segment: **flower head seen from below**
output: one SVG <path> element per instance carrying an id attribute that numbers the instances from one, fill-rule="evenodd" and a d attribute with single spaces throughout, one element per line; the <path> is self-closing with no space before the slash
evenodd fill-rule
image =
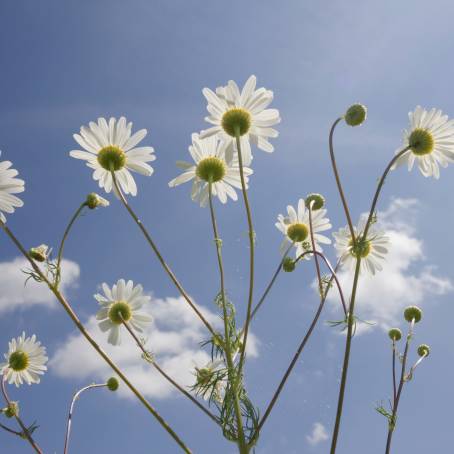
<path id="1" fill-rule="evenodd" d="M 145 314 L 140 312 L 141 308 L 150 301 L 149 295 L 144 295 L 142 285 L 134 285 L 132 280 L 125 282 L 124 278 L 120 280 L 110 288 L 106 283 L 101 284 L 104 295 L 96 293 L 95 298 L 101 306 L 95 318 L 99 321 L 99 327 L 103 333 L 109 331 L 108 342 L 113 345 L 121 345 L 121 327 L 124 321 L 133 329 L 140 333 L 144 331 L 147 324 L 152 321 L 151 317 Z"/>
<path id="2" fill-rule="evenodd" d="M 40 377 L 47 369 L 46 364 L 48 360 L 45 347 L 41 346 L 40 342 L 36 340 L 36 335 L 26 338 L 24 333 L 17 338 L 13 338 L 9 343 L 8 353 L 4 354 L 5 363 L 0 364 L 0 372 L 10 384 L 14 384 L 18 387 L 24 383 L 31 384 L 40 382 Z"/>
<path id="3" fill-rule="evenodd" d="M 454 120 L 448 120 L 448 115 L 443 115 L 442 111 L 434 108 L 429 111 L 417 106 L 415 110 L 409 113 L 410 125 L 410 129 L 404 131 L 404 135 L 403 148 L 409 147 L 408 151 L 402 154 L 397 160 L 393 167 L 394 168 L 407 164 L 409 172 L 416 162 L 422 175 L 426 177 L 432 176 L 438 180 L 440 173 L 439 166 L 446 167 L 450 162 L 454 162 Z"/>
<path id="4" fill-rule="evenodd" d="M 306 207 L 304 199 L 299 199 L 297 210 L 291 205 L 287 206 L 287 217 L 279 213 L 278 220 L 275 225 L 285 236 L 281 246 L 281 252 L 285 253 L 290 246 L 294 245 L 296 249 L 296 258 L 305 252 L 312 249 L 310 229 L 310 224 L 309 211 Z M 315 247 L 318 252 L 323 252 L 319 243 L 326 244 L 330 244 L 331 240 L 325 236 L 319 233 L 328 230 L 332 227 L 328 218 L 325 217 L 326 213 L 326 209 L 320 209 L 312 212 L 312 224 Z M 308 259 L 310 254 L 303 256 Z"/>
<path id="5" fill-rule="evenodd" d="M 24 191 L 24 181 L 20 179 L 16 178 L 18 171 L 11 168 L 12 163 L 9 161 L 2 161 L 0 164 L 0 221 L 5 223 L 6 219 L 3 213 L 12 214 L 15 210 L 15 208 L 22 207 L 24 202 L 15 195 L 14 194 L 20 193 Z"/>
<path id="6" fill-rule="evenodd" d="M 186 182 L 193 180 L 191 195 L 192 200 L 199 202 L 201 206 L 206 206 L 209 198 L 209 183 L 211 180 L 212 186 L 212 192 L 213 196 L 217 196 L 222 203 L 226 203 L 229 196 L 233 201 L 237 201 L 237 194 L 234 188 L 241 189 L 241 181 L 238 157 L 232 153 L 228 153 L 228 149 L 233 148 L 234 144 L 230 141 L 220 141 L 215 135 L 202 140 L 198 134 L 192 134 L 192 144 L 189 148 L 189 152 L 195 164 L 180 161 L 176 164 L 185 171 L 173 180 L 169 182 L 169 187 L 174 187 Z M 248 178 L 253 172 L 249 167 L 242 168 L 247 186 Z"/>
<path id="7" fill-rule="evenodd" d="M 38 245 L 40 246 L 30 248 L 29 252 L 29 256 L 33 259 L 39 262 L 45 262 L 48 258 L 51 252 L 50 247 L 45 244 Z"/>
<path id="8" fill-rule="evenodd" d="M 214 126 L 201 132 L 201 138 L 217 135 L 224 141 L 234 141 L 237 133 L 240 137 L 243 163 L 246 167 L 251 164 L 252 156 L 250 141 L 260 149 L 270 153 L 274 151 L 274 147 L 267 139 L 278 137 L 278 132 L 271 127 L 281 122 L 278 109 L 267 109 L 273 99 L 273 92 L 264 88 L 256 88 L 256 78 L 253 74 L 246 82 L 241 92 L 235 81 L 230 80 L 226 87 L 218 87 L 215 92 L 207 88 L 203 88 L 203 93 L 208 103 L 207 108 L 209 115 L 204 119 Z"/>
<path id="9" fill-rule="evenodd" d="M 211 361 L 202 367 L 195 367 L 195 372 L 196 382 L 192 389 L 205 400 L 213 400 L 221 403 L 225 392 L 227 375 L 227 369 L 224 361 L 220 359 L 215 359 L 217 360 Z"/>
<path id="10" fill-rule="evenodd" d="M 115 176 L 122 191 L 126 194 L 137 195 L 137 186 L 130 171 L 134 171 L 146 176 L 152 175 L 154 169 L 147 163 L 155 160 L 154 149 L 148 146 L 138 147 L 139 142 L 143 140 L 147 133 L 144 128 L 131 135 L 132 123 L 127 121 L 125 117 L 121 117 L 118 121 L 114 118 L 110 118 L 108 123 L 105 118 L 99 118 L 97 123 L 91 121 L 88 126 L 82 126 L 79 133 L 72 136 L 83 149 L 70 151 L 70 156 L 77 159 L 85 160 L 88 167 L 94 170 L 93 177 L 108 194 L 114 187 L 111 171 L 115 171 Z"/>
<path id="11" fill-rule="evenodd" d="M 370 228 L 366 239 L 361 236 L 364 229 L 364 222 L 362 220 L 358 228 L 354 226 L 354 231 L 357 244 L 353 244 L 350 230 L 347 226 L 334 233 L 336 251 L 338 256 L 343 264 L 351 269 L 355 267 L 357 258 L 361 258 L 360 269 L 361 273 L 365 271 L 373 275 L 378 271 L 382 271 L 382 266 L 380 262 L 384 260 L 388 251 L 389 243 L 389 239 L 384 233 L 372 227 Z"/>
<path id="12" fill-rule="evenodd" d="M 85 203 L 88 208 L 92 210 L 97 208 L 100 207 L 108 207 L 110 204 L 110 202 L 97 194 L 93 192 L 89 194 L 88 193 Z"/>

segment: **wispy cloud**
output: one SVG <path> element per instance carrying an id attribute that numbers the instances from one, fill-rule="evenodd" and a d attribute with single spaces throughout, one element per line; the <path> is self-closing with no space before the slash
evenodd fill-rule
<path id="1" fill-rule="evenodd" d="M 324 441 L 328 440 L 329 436 L 327 431 L 325 427 L 322 423 L 318 422 L 314 422 L 312 431 L 310 434 L 306 435 L 306 439 L 308 443 L 312 446 L 315 446 Z"/>
<path id="2" fill-rule="evenodd" d="M 30 269 L 30 264 L 23 258 L 18 257 L 8 262 L 0 262 L 0 313 L 11 311 L 21 308 L 24 309 L 36 305 L 41 305 L 51 307 L 56 304 L 55 298 L 47 286 L 36 282 L 30 278 L 25 286 L 25 282 L 28 276 L 22 270 Z M 80 273 L 79 265 L 72 261 L 64 259 L 62 262 L 62 275 L 61 290 L 65 293 L 69 287 L 73 287 L 77 284 Z"/>
<path id="3" fill-rule="evenodd" d="M 147 340 L 146 349 L 151 350 L 162 369 L 181 385 L 187 387 L 194 384 L 194 368 L 203 366 L 211 359 L 208 353 L 200 348 L 200 342 L 207 338 L 206 329 L 183 298 L 170 298 L 162 299 L 152 298 L 151 302 L 145 310 L 153 316 L 154 320 L 145 335 Z M 132 382 L 148 397 L 159 398 L 167 398 L 174 395 L 174 388 L 162 378 L 152 365 L 141 359 L 141 353 L 130 336 L 124 335 L 120 346 L 115 347 L 107 344 L 107 336 L 99 330 L 96 319 L 93 315 L 86 324 L 87 329 L 99 344 L 121 368 Z M 81 335 L 77 334 L 69 337 L 57 350 L 50 362 L 50 370 L 61 377 L 80 380 L 103 380 L 112 375 L 112 371 L 91 347 Z M 248 357 L 258 357 L 257 339 L 252 333 L 248 343 Z M 220 318 L 212 311 L 198 307 L 213 326 L 220 326 Z M 122 396 L 132 396 L 123 386 L 119 391 Z"/>
<path id="4" fill-rule="evenodd" d="M 357 297 L 357 315 L 363 319 L 370 320 L 386 330 L 393 325 L 399 325 L 402 321 L 402 311 L 405 306 L 413 304 L 424 306 L 431 300 L 431 296 L 443 295 L 453 290 L 454 286 L 449 278 L 437 275 L 435 266 L 424 264 L 423 241 L 417 238 L 415 225 L 419 208 L 418 200 L 395 198 L 384 212 L 378 212 L 380 227 L 384 229 L 390 240 L 389 251 L 383 264 L 383 271 L 379 272 L 374 276 L 361 275 Z M 347 293 L 351 288 L 352 282 L 352 272 L 342 271 L 338 275 L 342 286 Z M 331 291 L 327 299 L 338 304 L 338 297 L 335 291 Z M 361 324 L 360 332 L 371 330 L 372 326 Z"/>

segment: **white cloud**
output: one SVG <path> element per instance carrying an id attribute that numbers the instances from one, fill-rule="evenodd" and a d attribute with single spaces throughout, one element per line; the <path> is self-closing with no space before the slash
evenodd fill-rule
<path id="1" fill-rule="evenodd" d="M 415 236 L 415 223 L 419 206 L 418 201 L 414 199 L 398 199 L 393 199 L 387 210 L 378 213 L 379 224 L 386 232 L 390 239 L 390 247 L 383 266 L 383 271 L 379 272 L 374 276 L 362 275 L 359 282 L 355 312 L 362 319 L 374 322 L 385 330 L 402 323 L 402 311 L 404 307 L 415 304 L 423 307 L 437 295 L 443 295 L 453 290 L 454 286 L 448 278 L 437 275 L 435 266 L 424 265 L 423 242 Z M 338 277 L 347 298 L 352 285 L 352 273 L 345 271 L 340 271 Z M 339 304 L 337 292 L 334 287 L 327 298 L 333 303 Z M 359 324 L 359 332 L 369 331 L 373 326 Z M 423 265 L 418 270 L 414 269 L 417 264 Z"/>
<path id="2" fill-rule="evenodd" d="M 207 339 L 207 330 L 182 297 L 161 299 L 153 298 L 145 310 L 153 316 L 154 320 L 146 334 L 147 341 L 146 348 L 152 351 L 158 363 L 165 372 L 184 387 L 194 385 L 194 366 L 202 367 L 211 359 L 208 352 L 201 349 L 200 342 Z M 141 353 L 130 336 L 124 331 L 121 345 L 116 347 L 107 344 L 107 336 L 99 330 L 95 317 L 91 316 L 85 326 L 97 342 L 123 371 L 128 377 L 146 396 L 154 398 L 167 398 L 175 395 L 175 390 L 152 366 L 141 358 Z M 57 350 L 50 362 L 50 369 L 60 377 L 91 381 L 95 379 L 104 380 L 113 374 L 110 368 L 79 333 L 69 337 Z M 252 333 L 248 339 L 248 358 L 258 357 L 258 340 Z M 220 318 L 213 312 L 197 306 L 211 324 L 222 330 Z M 128 390 L 123 386 L 118 390 L 122 396 L 132 397 Z"/>
<path id="3" fill-rule="evenodd" d="M 30 269 L 30 265 L 25 258 L 18 257 L 8 262 L 0 262 L 0 313 L 11 311 L 20 308 L 27 308 L 34 305 L 42 305 L 50 307 L 57 304 L 55 298 L 46 285 L 36 282 L 30 278 L 25 286 L 25 282 L 28 276 L 22 270 Z M 76 285 L 80 274 L 80 270 L 78 264 L 72 261 L 64 259 L 62 262 L 62 277 L 61 288 L 63 292 Z"/>
<path id="4" fill-rule="evenodd" d="M 306 435 L 306 439 L 308 443 L 312 446 L 315 446 L 320 443 L 324 441 L 328 440 L 329 436 L 327 431 L 323 424 L 319 423 L 321 422 L 316 422 L 313 426 L 312 432 L 308 435 Z"/>

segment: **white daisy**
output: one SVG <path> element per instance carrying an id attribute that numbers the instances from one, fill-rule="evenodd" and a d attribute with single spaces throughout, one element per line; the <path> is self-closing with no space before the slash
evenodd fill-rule
<path id="1" fill-rule="evenodd" d="M 238 157 L 227 151 L 234 146 L 231 141 L 220 141 L 216 136 L 212 136 L 205 139 L 200 139 L 199 134 L 192 134 L 192 144 L 189 148 L 189 152 L 196 165 L 178 160 L 177 165 L 185 171 L 168 183 L 171 188 L 194 179 L 191 194 L 192 200 L 199 202 L 201 206 L 206 206 L 209 198 L 209 181 L 212 180 L 212 193 L 223 203 L 227 202 L 228 197 L 235 201 L 237 200 L 237 195 L 234 188 L 241 189 L 241 182 Z M 245 177 L 246 187 L 248 182 L 248 177 L 254 172 L 249 168 L 244 166 L 243 171 Z M 225 156 L 229 154 L 229 159 Z"/>
<path id="2" fill-rule="evenodd" d="M 425 110 L 418 105 L 414 111 L 409 113 L 410 125 L 410 129 L 404 131 L 404 136 L 403 147 L 411 147 L 396 162 L 393 167 L 394 168 L 404 164 L 408 165 L 409 172 L 416 162 L 423 176 L 427 177 L 432 176 L 437 179 L 440 177 L 439 165 L 446 168 L 449 162 L 454 162 L 454 120 L 448 120 L 448 115 L 443 115 L 442 111 L 433 108 L 429 111 Z"/>
<path id="3" fill-rule="evenodd" d="M 354 231 L 357 241 L 357 245 L 353 246 L 350 230 L 348 226 L 342 228 L 337 232 L 333 233 L 335 240 L 335 247 L 337 251 L 337 256 L 340 258 L 341 262 L 351 269 L 355 269 L 357 257 L 361 257 L 360 272 L 366 271 L 373 275 L 378 271 L 382 271 L 382 266 L 380 262 L 385 259 L 384 255 L 388 253 L 389 239 L 383 232 L 376 229 L 373 226 L 369 229 L 367 239 L 362 238 L 365 225 L 365 220 L 362 219 L 358 228 L 354 225 Z"/>
<path id="4" fill-rule="evenodd" d="M 285 236 L 281 246 L 281 252 L 284 253 L 290 245 L 294 245 L 296 249 L 296 257 L 308 250 L 312 249 L 310 232 L 309 211 L 306 207 L 304 199 L 299 199 L 297 210 L 291 205 L 287 206 L 287 217 L 279 213 L 278 220 L 275 225 Z M 325 217 L 327 211 L 323 209 L 312 211 L 312 223 L 314 240 L 317 251 L 321 252 L 322 249 L 319 243 L 330 244 L 331 240 L 325 236 L 318 233 L 328 230 L 332 227 L 328 218 Z M 309 254 L 303 257 L 309 260 Z"/>
<path id="5" fill-rule="evenodd" d="M 200 395 L 205 400 L 215 399 L 215 401 L 222 402 L 227 383 L 227 369 L 224 361 L 220 359 L 218 359 L 209 362 L 202 367 L 195 367 L 195 371 L 196 383 L 193 388 L 199 396 Z"/>
<path id="6" fill-rule="evenodd" d="M 0 364 L 0 372 L 5 377 L 9 384 L 14 384 L 18 387 L 24 383 L 31 384 L 40 382 L 40 377 L 47 369 L 46 364 L 48 360 L 45 347 L 41 346 L 41 343 L 36 341 L 36 335 L 26 338 L 24 332 L 20 337 L 12 339 L 9 343 L 8 353 L 3 355 L 7 362 Z"/>
<path id="7" fill-rule="evenodd" d="M 207 109 L 210 115 L 204 119 L 215 126 L 201 132 L 201 138 L 217 135 L 224 141 L 233 141 L 237 130 L 240 135 L 243 163 L 246 167 L 251 164 L 252 157 L 250 141 L 262 150 L 270 153 L 274 151 L 274 147 L 267 139 L 278 137 L 278 132 L 270 127 L 280 122 L 279 110 L 267 108 L 273 99 L 273 92 L 264 88 L 256 89 L 256 78 L 253 74 L 245 84 L 241 92 L 235 82 L 230 80 L 227 86 L 217 88 L 215 93 L 208 88 L 203 88 L 203 93 L 208 102 Z"/>
<path id="8" fill-rule="evenodd" d="M 23 202 L 13 194 L 24 192 L 24 181 L 20 179 L 15 178 L 18 174 L 17 170 L 10 168 L 12 164 L 10 161 L 0 162 L 0 220 L 5 224 L 6 219 L 3 213 L 13 213 L 16 207 L 23 207 Z"/>
<path id="9" fill-rule="evenodd" d="M 123 192 L 135 196 L 137 192 L 137 187 L 134 178 L 129 171 L 134 171 L 146 176 L 152 175 L 154 169 L 146 163 L 155 160 L 153 147 L 135 147 L 147 134 L 146 129 L 141 129 L 131 136 L 132 122 L 128 123 L 125 117 L 121 117 L 118 121 L 114 118 L 110 118 L 108 124 L 105 118 L 99 118 L 97 123 L 90 122 L 89 127 L 81 126 L 80 134 L 73 134 L 74 139 L 86 151 L 74 150 L 69 153 L 73 158 L 85 160 L 88 167 L 94 169 L 93 177 L 108 194 L 112 190 L 113 182 L 111 171 L 115 170 L 115 175 Z"/>
<path id="10" fill-rule="evenodd" d="M 144 331 L 146 324 L 151 322 L 151 317 L 140 312 L 141 307 L 150 301 L 150 297 L 143 294 L 143 289 L 141 285 L 133 286 L 133 281 L 129 280 L 126 284 L 125 279 L 121 279 L 110 288 L 106 283 L 102 284 L 104 295 L 99 294 L 93 295 L 101 307 L 96 316 L 99 321 L 99 326 L 102 332 L 109 331 L 108 342 L 113 345 L 121 345 L 121 335 L 120 328 L 124 321 L 128 323 L 131 327 L 140 333 Z"/>

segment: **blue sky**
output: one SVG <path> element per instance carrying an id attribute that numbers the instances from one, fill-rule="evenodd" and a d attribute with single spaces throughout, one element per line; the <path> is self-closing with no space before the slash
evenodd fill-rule
<path id="1" fill-rule="evenodd" d="M 76 147 L 71 135 L 96 117 L 125 115 L 139 128 L 149 129 L 144 143 L 156 148 L 155 174 L 150 178 L 136 177 L 140 192 L 132 203 L 188 291 L 199 304 L 213 311 L 212 300 L 218 289 L 208 212 L 190 201 L 188 185 L 170 190 L 166 183 L 179 173 L 174 161 L 186 158 L 191 133 L 206 127 L 202 87 L 215 87 L 232 78 L 242 85 L 251 73 L 257 75 L 259 84 L 273 90 L 282 119 L 272 156 L 255 150 L 250 195 L 257 238 L 257 295 L 265 286 L 279 260 L 280 233 L 274 226 L 275 216 L 309 192 L 323 192 L 334 231 L 345 224 L 328 160 L 327 139 L 330 123 L 352 103 L 360 101 L 369 107 L 368 121 L 359 129 L 341 126 L 336 134 L 337 157 L 355 220 L 368 209 L 377 178 L 400 143 L 408 112 L 418 104 L 454 115 L 452 47 L 452 1 L 388 1 L 229 1 L 39 1 L 2 2 L 0 6 L 0 148 L 26 181 L 25 204 L 7 222 L 27 247 L 45 243 L 56 246 L 69 217 L 87 193 L 97 189 L 88 168 L 67 154 Z M 387 180 L 379 206 L 397 246 L 388 269 L 376 284 L 364 281 L 358 315 L 378 321 L 376 328 L 355 338 L 338 454 L 383 453 L 387 423 L 373 408 L 390 395 L 390 350 L 383 326 L 397 321 L 403 304 L 416 302 L 424 308 L 424 320 L 417 328 L 415 344 L 430 343 L 433 352 L 404 391 L 393 452 L 447 452 L 450 448 L 453 367 L 452 292 L 454 277 L 449 257 L 454 245 L 449 195 L 453 190 L 451 165 L 437 182 L 401 168 Z M 61 452 L 70 395 L 78 388 L 108 373 L 95 367 L 84 373 L 83 365 L 88 347 L 66 350 L 77 333 L 63 310 L 42 290 L 23 291 L 21 276 L 7 274 L 18 254 L 4 235 L 0 239 L 1 283 L 8 290 L 0 301 L 0 347 L 5 350 L 9 339 L 23 332 L 36 333 L 47 347 L 54 364 L 39 386 L 9 390 L 13 398 L 21 401 L 24 420 L 41 424 L 35 436 L 46 452 Z M 113 283 L 121 277 L 142 283 L 155 299 L 157 332 L 177 333 L 186 317 L 165 310 L 178 295 L 121 206 L 112 196 L 110 208 L 80 218 L 67 246 L 66 257 L 73 263 L 65 291 L 85 323 L 97 310 L 93 295 L 101 282 Z M 324 315 L 262 435 L 257 453 L 327 453 L 328 440 L 311 445 L 307 439 L 316 423 L 323 424 L 329 434 L 333 424 L 344 339 L 322 322 L 340 315 L 333 302 Z M 314 267 L 307 263 L 294 274 L 281 276 L 252 329 L 259 347 L 247 367 L 247 387 L 254 402 L 263 410 L 311 319 L 318 301 L 311 287 Z M 138 403 L 122 394 L 95 391 L 78 402 L 71 445 L 73 453 L 179 453 L 167 435 Z M 156 376 L 142 382 L 152 402 L 196 453 L 234 453 L 215 426 L 183 399 L 153 385 Z M 217 207 L 227 272 L 228 290 L 240 313 L 244 315 L 247 286 L 247 237 L 244 210 L 240 202 Z M 0 452 L 29 453 L 28 445 L 0 431 Z M 204 331 L 191 321 L 189 336 Z"/>

